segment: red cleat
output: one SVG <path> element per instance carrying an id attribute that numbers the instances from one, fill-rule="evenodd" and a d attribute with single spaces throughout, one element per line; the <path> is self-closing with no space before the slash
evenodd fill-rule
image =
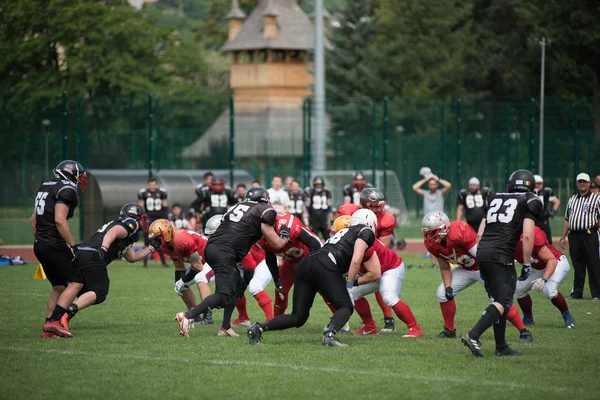
<path id="1" fill-rule="evenodd" d="M 244 326 L 248 327 L 252 325 L 251 321 L 249 320 L 247 320 L 238 318 L 230 324 L 232 325 L 230 326 Z"/>
<path id="2" fill-rule="evenodd" d="M 351 333 L 354 335 L 378 335 L 379 332 L 376 326 L 363 326 L 362 328 L 354 332 Z"/>
<path id="3" fill-rule="evenodd" d="M 43 329 L 47 332 L 52 332 L 56 334 L 61 337 L 71 338 L 73 336 L 68 330 L 64 328 L 60 321 L 51 321 L 53 322 L 47 321 L 49 322 L 46 322 Z"/>
<path id="4" fill-rule="evenodd" d="M 403 334 L 403 338 L 424 337 L 424 334 L 420 327 L 417 326 L 417 327 L 410 328 L 408 333 L 404 335 Z"/>
<path id="5" fill-rule="evenodd" d="M 68 314 L 66 313 L 64 313 L 60 320 L 61 325 L 65 328 L 65 330 L 69 331 L 69 329 L 68 322 L 69 322 L 68 318 Z"/>
<path id="6" fill-rule="evenodd" d="M 44 338 L 59 338 L 60 336 L 53 332 L 42 331 L 41 333 L 41 337 Z"/>

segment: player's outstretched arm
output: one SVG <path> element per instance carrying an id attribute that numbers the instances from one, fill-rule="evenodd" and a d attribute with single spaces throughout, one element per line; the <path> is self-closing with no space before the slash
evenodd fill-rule
<path id="1" fill-rule="evenodd" d="M 522 237 L 523 245 L 523 258 L 524 264 L 529 265 L 531 264 L 531 259 L 534 243 L 534 235 L 535 221 L 529 218 L 525 218 L 523 224 L 523 239 Z"/>
<path id="2" fill-rule="evenodd" d="M 143 250 L 135 251 L 131 248 L 126 252 L 125 252 L 123 256 L 128 263 L 133 263 L 141 260 L 147 257 L 152 254 L 155 250 L 153 246 L 149 246 L 142 249 Z"/>
<path id="3" fill-rule="evenodd" d="M 380 279 L 381 275 L 381 268 L 379 259 L 375 251 L 372 256 L 368 260 L 363 263 L 367 272 L 353 281 L 359 285 L 363 285 Z"/>
<path id="4" fill-rule="evenodd" d="M 67 244 L 72 247 L 76 244 L 67 221 L 68 211 L 69 213 L 69 208 L 66 204 L 60 203 L 55 204 L 55 221 L 57 229 L 60 234 Z"/>
<path id="5" fill-rule="evenodd" d="M 273 226 L 269 225 L 265 223 L 261 223 L 261 232 L 265 238 L 274 249 L 278 249 L 282 248 L 287 244 L 288 240 L 281 237 L 277 234 Z"/>

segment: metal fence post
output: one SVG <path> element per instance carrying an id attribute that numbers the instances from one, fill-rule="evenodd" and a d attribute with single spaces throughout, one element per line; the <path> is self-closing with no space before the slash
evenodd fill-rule
<path id="1" fill-rule="evenodd" d="M 457 167 L 456 174 L 457 179 L 456 180 L 457 184 L 459 184 L 461 180 L 461 165 L 462 167 L 460 155 L 461 143 L 461 121 L 462 123 L 461 114 L 461 100 L 459 97 L 456 102 L 456 163 Z"/>
<path id="2" fill-rule="evenodd" d="M 377 165 L 376 164 L 377 142 L 376 118 L 376 104 L 373 100 L 372 105 L 372 119 L 371 123 L 372 135 L 372 181 L 374 186 L 377 186 L 376 181 L 376 169 Z"/>
<path id="3" fill-rule="evenodd" d="M 573 145 L 574 143 L 573 150 L 573 180 L 576 186 L 576 177 L 579 172 L 579 136 L 577 126 L 578 119 L 577 108 L 575 104 L 572 104 L 572 129 Z"/>
<path id="4" fill-rule="evenodd" d="M 444 177 L 445 153 L 445 103 L 442 103 L 440 107 L 440 164 L 440 176 Z"/>
<path id="5" fill-rule="evenodd" d="M 534 133 L 535 125 L 535 100 L 532 98 L 530 101 L 530 121 L 529 128 L 530 132 L 529 147 L 529 165 L 530 171 L 534 171 L 535 169 L 534 150 L 535 152 L 535 131 Z"/>
<path id="6" fill-rule="evenodd" d="M 153 175 L 153 169 L 154 165 L 153 154 L 154 143 L 153 132 L 152 95 L 150 92 L 148 95 L 148 138 L 147 136 L 149 146 L 148 153 L 148 179 L 151 179 Z"/>
<path id="7" fill-rule="evenodd" d="M 86 167 L 84 155 L 83 150 L 83 100 L 81 96 L 78 99 L 78 105 L 77 109 L 78 117 L 77 144 L 77 148 L 78 162 L 84 166 L 84 168 Z M 84 224 L 85 206 L 83 201 L 79 201 L 79 239 L 82 240 L 84 236 Z"/>
<path id="8" fill-rule="evenodd" d="M 230 95 L 229 102 L 229 112 L 230 116 L 229 121 L 229 130 L 230 128 L 229 137 L 230 144 L 229 159 L 229 174 L 230 184 L 233 189 L 234 185 L 234 176 L 235 160 L 234 162 L 235 154 L 235 112 L 233 95 Z"/>
<path id="9" fill-rule="evenodd" d="M 61 153 L 61 160 L 65 160 L 67 157 L 68 136 L 68 132 L 67 128 L 68 120 L 67 99 L 66 90 L 62 90 L 62 130 Z"/>
<path id="10" fill-rule="evenodd" d="M 155 106 L 155 123 L 156 131 L 154 141 L 152 159 L 155 160 L 155 168 L 160 171 L 161 168 L 161 163 L 160 140 L 160 120 L 161 116 L 160 111 L 160 99 L 157 99 Z M 156 156 L 158 152 L 158 157 Z"/>
<path id="11" fill-rule="evenodd" d="M 510 132 L 511 127 L 510 118 L 510 104 L 506 103 L 505 106 L 506 111 L 505 136 L 505 177 L 508 177 L 510 174 L 510 139 L 511 141 Z"/>
<path id="12" fill-rule="evenodd" d="M 383 124 L 382 128 L 383 144 L 383 191 L 384 195 L 387 195 L 387 171 L 389 166 L 388 163 L 388 157 L 387 148 L 389 143 L 388 136 L 388 98 L 384 96 L 383 103 Z"/>
<path id="13" fill-rule="evenodd" d="M 311 156 L 312 150 L 312 99 L 308 97 L 307 108 L 307 117 L 308 122 L 307 129 L 307 151 L 308 149 L 307 156 L 307 181 L 310 181 L 312 166 L 312 154 Z"/>
<path id="14" fill-rule="evenodd" d="M 306 113 L 307 107 L 307 98 L 304 98 L 302 105 L 302 164 L 301 162 L 302 170 L 302 178 L 303 186 L 306 187 L 308 186 L 307 171 L 308 168 L 306 159 L 307 151 L 306 139 L 307 133 L 307 128 L 306 130 L 307 123 L 306 119 L 307 111 Z"/>

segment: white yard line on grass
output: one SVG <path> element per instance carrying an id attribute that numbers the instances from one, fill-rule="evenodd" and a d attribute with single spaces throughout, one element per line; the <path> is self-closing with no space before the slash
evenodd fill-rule
<path id="1" fill-rule="evenodd" d="M 123 353 L 115 354 L 66 350 L 50 349 L 40 349 L 17 347 L 0 347 L 0 350 L 19 352 L 44 353 L 71 356 L 83 356 L 105 358 L 135 359 L 149 361 L 188 363 L 200 363 L 216 365 L 251 367 L 262 367 L 266 368 L 287 369 L 296 371 L 317 372 L 340 374 L 348 373 L 347 369 L 342 368 L 281 363 L 240 360 L 227 360 L 193 359 L 176 357 L 158 356 L 130 353 Z M 457 384 L 457 377 L 433 375 L 429 376 L 419 375 L 402 372 L 402 373 L 378 370 L 361 370 L 353 368 L 351 372 L 360 375 L 422 381 L 426 383 L 433 382 L 439 382 Z M 477 385 L 489 386 L 513 389 L 529 389 L 540 391 L 562 393 L 566 392 L 573 393 L 585 393 L 585 390 L 577 387 L 530 384 L 491 380 L 477 379 Z"/>

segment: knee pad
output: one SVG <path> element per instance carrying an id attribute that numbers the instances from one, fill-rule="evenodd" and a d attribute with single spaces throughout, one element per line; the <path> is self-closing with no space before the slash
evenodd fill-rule
<path id="1" fill-rule="evenodd" d="M 547 286 L 543 289 L 543 293 L 546 298 L 551 299 L 552 299 L 557 296 L 558 292 L 558 288 L 548 288 L 548 286 Z"/>
<path id="2" fill-rule="evenodd" d="M 443 283 L 439 285 L 436 291 L 436 293 L 437 299 L 439 303 L 443 303 L 448 301 L 446 297 L 445 296 L 445 288 L 443 284 Z"/>
<path id="3" fill-rule="evenodd" d="M 504 310 L 502 316 L 506 317 L 512 306 L 512 299 L 506 300 L 497 300 L 496 298 L 495 302 L 497 302 L 503 306 Z"/>
<path id="4" fill-rule="evenodd" d="M 384 303 L 389 307 L 393 307 L 399 300 L 398 296 L 393 292 L 380 292 Z"/>
<path id="5" fill-rule="evenodd" d="M 100 304 L 105 301 L 107 294 L 106 292 L 100 291 L 94 291 L 96 295 L 96 298 L 95 305 Z"/>

